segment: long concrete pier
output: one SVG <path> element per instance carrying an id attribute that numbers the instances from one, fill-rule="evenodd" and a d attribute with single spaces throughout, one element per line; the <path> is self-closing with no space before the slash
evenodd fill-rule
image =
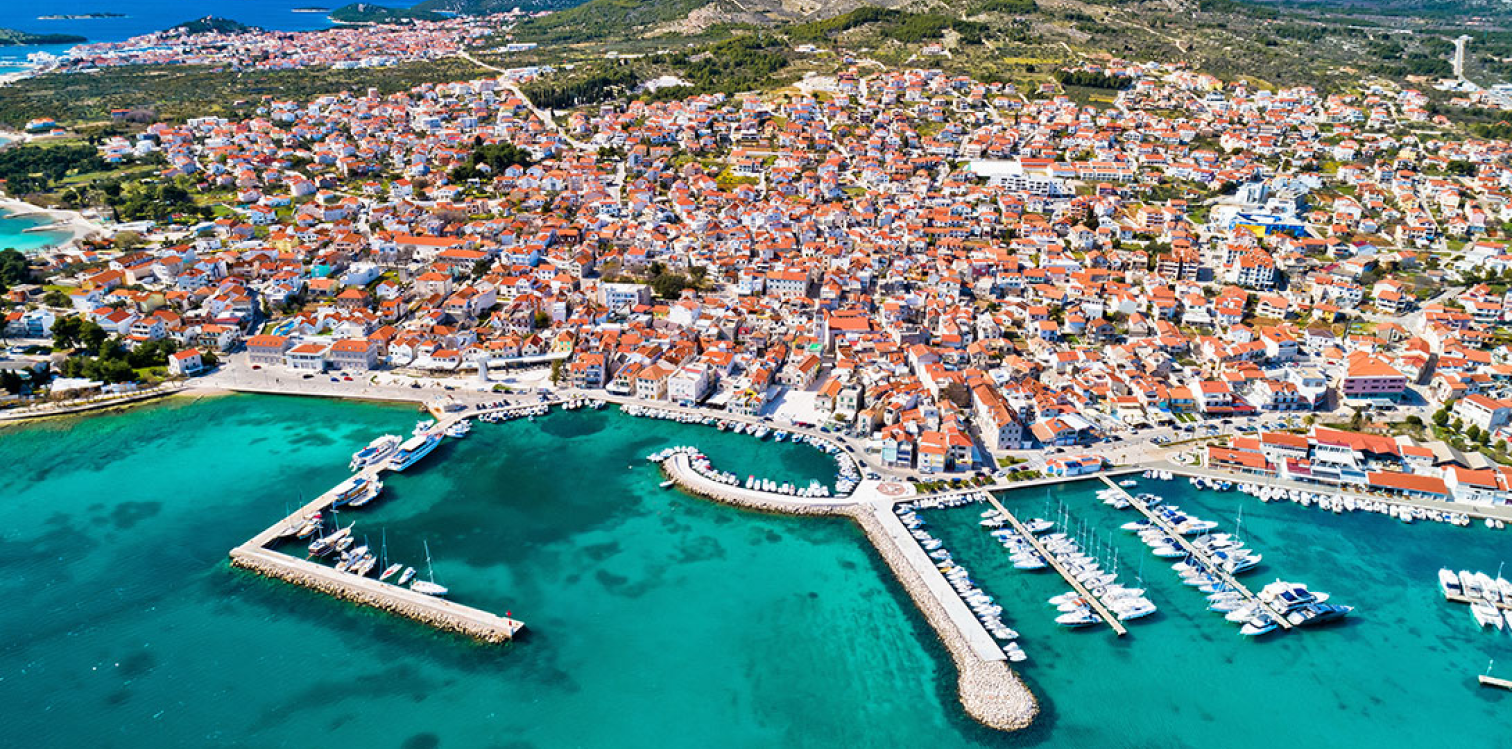
<path id="1" fill-rule="evenodd" d="M 989 502 L 1035 550 L 1083 599 L 1087 601 L 1103 620 L 1119 636 L 1125 635 L 1127 630 L 1118 618 L 1099 597 L 1095 596 L 1085 585 L 1044 546 L 1036 536 L 993 495 L 988 492 L 987 497 Z"/>
<path id="2" fill-rule="evenodd" d="M 1171 538 L 1175 540 L 1190 556 L 1201 561 L 1208 570 L 1222 581 L 1231 589 L 1239 593 L 1246 600 L 1263 608 L 1285 631 L 1294 628 L 1281 613 L 1261 600 L 1231 574 L 1223 570 L 1219 564 L 1206 552 L 1193 545 L 1182 535 L 1161 515 L 1153 511 L 1142 501 L 1138 499 L 1106 477 L 1103 477 L 1104 482 L 1113 489 L 1123 494 L 1130 504 L 1151 522 L 1160 528 Z"/>

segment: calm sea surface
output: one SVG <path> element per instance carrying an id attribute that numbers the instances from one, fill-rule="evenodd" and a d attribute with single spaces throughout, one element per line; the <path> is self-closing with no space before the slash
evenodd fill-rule
<path id="1" fill-rule="evenodd" d="M 276 397 L 228 396 L 148 406 L 121 414 L 0 430 L 0 618 L 0 747 L 309 746 L 330 743 L 380 747 L 1028 747 L 1271 747 L 1303 737 L 1370 747 L 1506 747 L 1512 695 L 1476 689 L 1472 679 L 1512 638 L 1477 631 L 1467 611 L 1438 597 L 1433 574 L 1445 558 L 1493 571 L 1506 545 L 1499 534 L 1245 502 L 1244 532 L 1267 557 L 1256 583 L 1277 575 L 1306 583 L 1360 609 L 1345 626 L 1247 642 L 1150 557 L 1142 574 L 1163 613 L 1133 624 L 1131 636 L 1058 630 L 1043 599 L 1062 590 L 1049 576 L 1012 571 L 969 507 L 928 515 L 932 528 L 1006 607 L 1032 659 L 1023 670 L 1047 711 L 1026 735 L 996 735 L 962 717 L 947 656 L 856 529 L 846 521 L 763 516 L 665 491 L 644 454 L 675 444 L 697 444 L 725 469 L 803 482 L 832 475 L 831 459 L 806 447 L 605 412 L 557 413 L 537 421 L 477 426 L 466 440 L 450 441 L 406 474 L 387 476 L 385 494 L 374 506 L 342 514 L 368 542 L 422 569 L 428 541 L 436 576 L 462 602 L 515 615 L 530 627 L 519 643 L 491 648 L 229 568 L 225 552 L 303 500 L 343 479 L 349 454 L 380 433 L 407 433 L 418 415 L 411 408 Z M 1232 525 L 1240 496 L 1206 495 L 1174 482 L 1158 486 L 1192 510 Z M 1109 529 L 1130 518 L 1096 503 L 1093 484 L 1055 493 L 1090 523 Z M 1143 548 L 1113 530 L 1132 577 Z M 1044 508 L 1044 492 L 1009 497 L 1030 516 Z"/>

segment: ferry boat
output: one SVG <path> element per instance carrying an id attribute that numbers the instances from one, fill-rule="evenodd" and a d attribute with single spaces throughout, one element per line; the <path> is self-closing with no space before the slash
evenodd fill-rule
<path id="1" fill-rule="evenodd" d="M 360 476 L 355 476 L 344 481 L 333 490 L 334 494 L 333 506 L 340 506 L 344 504 L 352 503 L 368 494 L 376 495 L 377 491 L 381 490 L 381 482 Z M 372 497 L 368 496 L 361 502 L 365 504 Z"/>
<path id="2" fill-rule="evenodd" d="M 437 447 L 442 440 L 439 436 L 430 434 L 413 436 L 400 446 L 390 462 L 390 468 L 397 472 L 402 472 L 411 466 Z"/>
<path id="3" fill-rule="evenodd" d="M 356 471 L 366 467 L 380 463 L 395 451 L 401 443 L 401 437 L 386 434 L 375 439 L 368 445 L 354 454 L 350 464 L 351 470 Z"/>

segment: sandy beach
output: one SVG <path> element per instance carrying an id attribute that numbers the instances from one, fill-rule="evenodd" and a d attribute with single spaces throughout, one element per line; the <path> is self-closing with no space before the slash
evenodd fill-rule
<path id="1" fill-rule="evenodd" d="M 62 209 L 43 208 L 20 200 L 8 197 L 0 197 L 0 213 L 6 217 L 29 216 L 45 216 L 53 223 L 37 230 L 69 232 L 70 237 L 59 244 L 64 245 L 95 236 L 111 236 L 113 232 L 99 222 L 86 218 L 78 211 Z"/>

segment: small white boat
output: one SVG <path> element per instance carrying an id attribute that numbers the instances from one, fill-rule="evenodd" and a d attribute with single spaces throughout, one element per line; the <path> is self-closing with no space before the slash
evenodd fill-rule
<path id="1" fill-rule="evenodd" d="M 435 596 L 441 596 L 448 593 L 448 588 L 426 580 L 416 580 L 409 585 L 412 591 L 426 595 Z"/>
<path id="2" fill-rule="evenodd" d="M 1102 622 L 1101 616 L 1087 609 L 1079 609 L 1079 610 L 1062 614 L 1056 617 L 1055 621 L 1058 625 L 1070 628 L 1081 628 L 1095 625 Z"/>
<path id="3" fill-rule="evenodd" d="M 1446 598 L 1464 595 L 1464 589 L 1458 577 L 1453 571 L 1446 569 L 1441 569 L 1438 574 L 1439 576 L 1439 584 L 1442 592 Z"/>
<path id="4" fill-rule="evenodd" d="M 1244 624 L 1241 628 L 1240 633 L 1245 636 L 1250 637 L 1256 637 L 1275 630 L 1278 626 L 1277 622 L 1272 617 L 1267 614 L 1260 614 Z"/>
<path id="5" fill-rule="evenodd" d="M 1478 624 L 1483 627 L 1493 626 L 1499 630 L 1503 629 L 1505 624 L 1502 612 L 1491 604 L 1483 601 L 1476 601 L 1471 604 L 1471 612 Z"/>

